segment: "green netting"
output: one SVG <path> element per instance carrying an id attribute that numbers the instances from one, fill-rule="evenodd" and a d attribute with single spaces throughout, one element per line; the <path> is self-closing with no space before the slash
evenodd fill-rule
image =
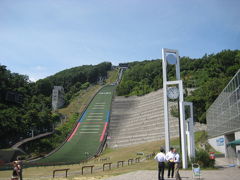
<path id="1" fill-rule="evenodd" d="M 240 127 L 240 70 L 239 70 L 220 94 L 216 100 L 214 102 L 209 108 L 207 111 L 206 116 L 208 129 L 208 133 L 209 137 L 216 137 L 224 134 L 228 132 L 232 132 L 239 131 Z"/>

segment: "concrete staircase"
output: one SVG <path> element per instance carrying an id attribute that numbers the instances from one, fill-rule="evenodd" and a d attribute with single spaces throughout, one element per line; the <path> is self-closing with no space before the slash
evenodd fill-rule
<path id="1" fill-rule="evenodd" d="M 162 90 L 159 90 L 140 97 L 133 96 L 131 97 L 115 97 L 112 103 L 112 110 L 109 129 L 108 132 L 109 137 L 107 143 L 108 147 L 115 148 L 124 147 L 132 145 L 137 144 L 164 139 L 164 120 L 163 116 L 164 112 L 163 107 L 163 94 Z M 178 119 L 176 118 L 170 117 L 170 137 L 178 137 Z M 170 103 L 170 106 L 175 104 L 177 103 Z"/>

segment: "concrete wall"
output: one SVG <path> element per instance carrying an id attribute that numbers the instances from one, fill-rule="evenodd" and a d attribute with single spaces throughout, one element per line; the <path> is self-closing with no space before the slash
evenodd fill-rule
<path id="1" fill-rule="evenodd" d="M 214 138 L 208 139 L 208 143 L 216 150 L 222 153 L 226 154 L 226 145 L 225 136 L 223 135 L 221 136 L 219 136 Z"/>
<path id="2" fill-rule="evenodd" d="M 237 146 L 236 147 L 236 151 L 237 161 L 237 165 L 240 165 L 240 145 L 239 145 Z M 236 140 L 240 139 L 240 131 L 236 132 L 235 133 L 235 140 Z"/>
<path id="3" fill-rule="evenodd" d="M 112 104 L 112 110 L 109 129 L 108 132 L 109 137 L 108 138 L 107 145 L 110 147 L 115 148 L 133 145 L 133 144 L 137 144 L 164 139 L 164 120 L 163 113 L 164 115 L 163 106 L 163 91 L 161 90 L 156 91 L 140 97 L 132 96 L 127 98 L 125 97 L 115 97 Z M 170 137 L 178 137 L 179 127 L 178 118 L 170 117 Z M 171 102 L 169 105 L 175 105 L 176 103 Z"/>

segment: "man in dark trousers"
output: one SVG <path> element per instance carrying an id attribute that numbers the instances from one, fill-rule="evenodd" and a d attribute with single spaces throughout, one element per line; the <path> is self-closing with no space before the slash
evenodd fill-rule
<path id="1" fill-rule="evenodd" d="M 172 147 L 171 146 L 170 150 L 166 155 L 166 159 L 168 162 L 168 178 L 170 178 L 170 174 L 173 179 L 174 176 L 174 168 L 175 162 L 174 164 L 175 156 L 175 155 L 173 151 L 174 148 Z"/>
<path id="2" fill-rule="evenodd" d="M 175 165 L 175 176 L 176 180 L 181 180 L 181 177 L 179 173 L 180 165 L 180 156 L 176 149 L 174 149 L 173 152 L 175 156 L 175 161 L 174 159 Z"/>
<path id="3" fill-rule="evenodd" d="M 19 171 L 19 176 L 20 180 L 23 180 L 22 175 L 23 162 L 22 161 L 20 157 L 17 157 L 17 164 Z"/>
<path id="4" fill-rule="evenodd" d="M 154 158 L 158 163 L 158 180 L 164 180 L 164 172 L 166 157 L 164 153 L 165 152 L 163 148 L 161 148 L 160 151 L 161 152 L 157 154 Z"/>

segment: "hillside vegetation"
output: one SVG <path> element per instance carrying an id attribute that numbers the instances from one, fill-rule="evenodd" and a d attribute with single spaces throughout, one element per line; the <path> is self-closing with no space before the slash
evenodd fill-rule
<path id="1" fill-rule="evenodd" d="M 10 72 L 5 65 L 0 65 L 0 148 L 7 148 L 22 139 L 31 136 L 32 129 L 35 135 L 41 133 L 52 130 L 52 125 L 59 124 L 60 117 L 60 113 L 53 113 L 51 107 L 51 96 L 53 85 L 64 86 L 65 93 L 66 107 L 76 96 L 83 95 L 84 91 L 89 91 L 93 85 L 97 83 L 100 78 L 106 78 L 108 73 L 112 66 L 110 62 L 104 62 L 97 65 L 86 65 L 64 70 L 54 75 L 40 80 L 36 82 L 30 82 L 28 76 Z M 181 76 L 183 80 L 185 88 L 195 88 L 191 95 L 185 94 L 185 100 L 194 102 L 195 120 L 204 123 L 206 122 L 206 111 L 240 67 L 240 50 L 225 50 L 216 54 L 205 55 L 201 58 L 197 59 L 193 59 L 186 57 L 181 57 Z M 129 69 L 125 71 L 121 82 L 117 89 L 117 94 L 126 96 L 137 95 L 143 95 L 156 90 L 162 87 L 162 64 L 160 59 L 156 60 L 129 63 Z M 73 104 L 72 108 L 62 110 L 62 113 L 67 114 L 70 122 L 74 122 L 79 115 L 74 112 L 81 113 L 83 106 L 77 101 L 75 106 L 80 108 L 78 112 Z M 169 79 L 173 79 L 174 75 L 174 67 L 170 65 L 169 72 Z M 65 132 L 73 128 L 70 124 Z M 112 79 L 116 79 L 116 74 L 113 73 Z M 82 100 L 86 103 L 88 98 Z"/>
<path id="2" fill-rule="evenodd" d="M 195 116 L 195 120 L 205 124 L 206 120 L 206 116 L 205 112 L 214 101 L 229 81 L 240 68 L 240 51 L 238 50 L 230 51 L 232 50 L 225 50 L 221 52 L 216 54 L 205 55 L 201 58 L 197 59 L 192 59 L 188 57 L 183 57 L 180 59 L 181 77 L 183 80 L 184 88 L 195 88 L 191 95 L 185 94 L 186 98 L 185 100 L 193 102 L 194 106 Z M 129 63 L 129 69 L 124 72 L 123 78 L 120 84 L 117 89 L 117 94 L 121 96 L 127 96 L 136 95 L 140 96 L 156 90 L 162 87 L 163 82 L 162 77 L 162 61 L 158 59 L 156 60 Z M 170 81 L 174 79 L 174 66 L 170 66 L 168 70 L 169 77 Z"/>
<path id="3" fill-rule="evenodd" d="M 22 139 L 31 136 L 31 130 L 33 130 L 35 135 L 52 130 L 52 125 L 59 122 L 60 114 L 52 112 L 51 101 L 51 95 L 53 86 L 63 86 L 66 94 L 65 95 L 66 105 L 70 102 L 71 98 L 80 90 L 87 89 L 92 84 L 96 84 L 100 77 L 106 78 L 108 71 L 110 71 L 112 67 L 111 63 L 107 62 L 104 62 L 97 65 L 80 66 L 62 71 L 54 75 L 38 81 L 36 83 L 30 82 L 27 76 L 14 73 L 8 70 L 6 66 L 0 64 L 0 139 L 1 137 L 0 148 L 7 148 Z M 76 116 L 73 112 L 71 119 L 76 119 Z"/>

